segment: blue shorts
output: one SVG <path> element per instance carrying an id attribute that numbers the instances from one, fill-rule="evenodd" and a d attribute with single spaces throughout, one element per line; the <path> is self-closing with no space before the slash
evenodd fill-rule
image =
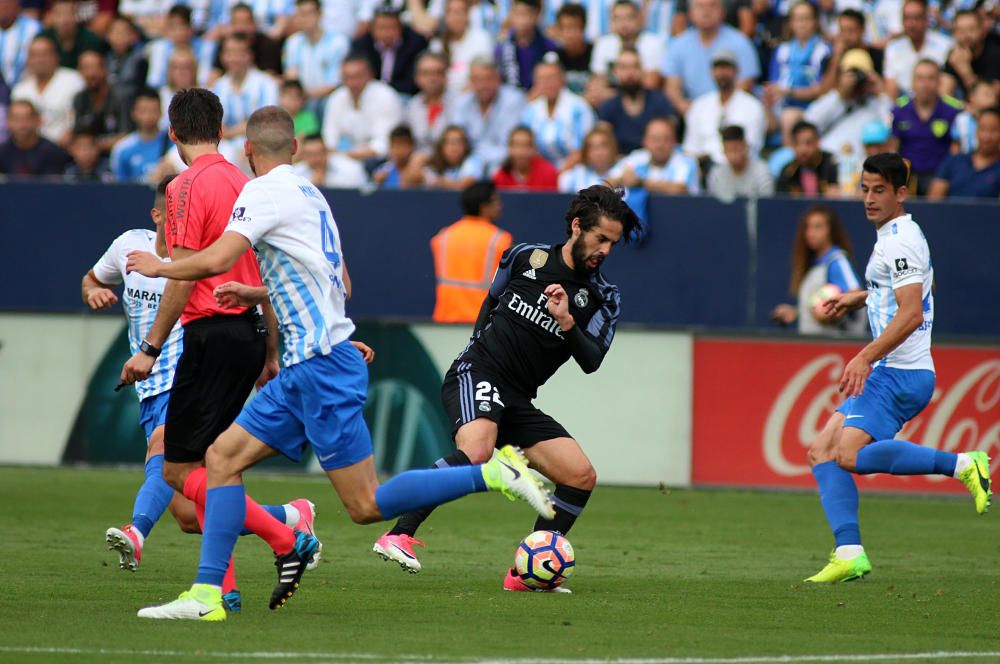
<path id="1" fill-rule="evenodd" d="M 349 341 L 336 345 L 328 355 L 314 357 L 281 370 L 251 401 L 236 418 L 236 423 L 270 447 L 294 461 L 299 461 L 306 446 L 311 445 L 323 470 L 334 470 L 352 465 L 372 455 L 373 449 L 369 430 L 363 418 L 363 409 L 367 395 L 368 371 L 361 354 Z"/>
<path id="2" fill-rule="evenodd" d="M 139 422 L 145 432 L 147 443 L 151 437 L 153 432 L 156 428 L 165 424 L 166 418 L 167 405 L 170 393 L 168 390 L 144 399 L 140 403 L 140 413 Z"/>
<path id="3" fill-rule="evenodd" d="M 934 391 L 935 373 L 929 370 L 909 370 L 877 366 L 865 381 L 863 395 L 850 398 L 836 410 L 846 416 L 844 426 L 858 428 L 871 435 L 874 441 L 892 439 L 906 422 L 922 411 L 929 403 Z"/>

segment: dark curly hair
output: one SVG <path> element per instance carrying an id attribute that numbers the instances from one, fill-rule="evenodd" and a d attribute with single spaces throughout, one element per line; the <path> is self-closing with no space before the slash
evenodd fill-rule
<path id="1" fill-rule="evenodd" d="M 621 188 L 615 188 L 605 184 L 598 184 L 580 190 L 571 202 L 565 217 L 567 236 L 572 236 L 572 221 L 578 217 L 580 229 L 584 232 L 597 225 L 601 216 L 623 224 L 623 239 L 627 244 L 641 229 L 641 223 L 637 215 L 624 200 L 625 190 Z"/>

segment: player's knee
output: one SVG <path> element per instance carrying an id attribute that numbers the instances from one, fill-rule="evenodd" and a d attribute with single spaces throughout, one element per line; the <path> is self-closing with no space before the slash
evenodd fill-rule
<path id="1" fill-rule="evenodd" d="M 201 529 L 196 517 L 174 511 L 173 515 L 181 532 L 188 534 L 197 534 L 201 533 Z"/>
<path id="2" fill-rule="evenodd" d="M 478 442 L 470 444 L 468 443 L 458 446 L 467 456 L 471 465 L 478 465 L 486 463 L 491 459 L 493 450 L 493 445 L 485 442 Z"/>
<path id="3" fill-rule="evenodd" d="M 371 494 L 353 498 L 349 501 L 345 501 L 345 506 L 351 519 L 355 523 L 363 525 L 378 522 L 383 520 L 378 508 L 374 492 L 371 492 Z"/>
<path id="4" fill-rule="evenodd" d="M 568 484 L 576 488 L 587 490 L 591 490 L 596 486 L 597 480 L 597 474 L 592 465 L 588 464 L 574 471 L 572 479 Z"/>
<path id="5" fill-rule="evenodd" d="M 163 464 L 163 478 L 166 483 L 177 491 L 182 492 L 184 483 L 188 474 L 188 470 L 185 466 L 168 463 Z"/>
<path id="6" fill-rule="evenodd" d="M 243 470 L 239 466 L 239 461 L 236 456 L 224 445 L 217 443 L 210 446 L 206 452 L 205 457 L 205 461 L 208 472 L 214 476 L 223 476 L 228 477 L 239 474 Z"/>
<path id="7" fill-rule="evenodd" d="M 843 446 L 839 446 L 836 452 L 836 461 L 838 466 L 845 470 L 853 472 L 856 466 L 857 450 Z"/>

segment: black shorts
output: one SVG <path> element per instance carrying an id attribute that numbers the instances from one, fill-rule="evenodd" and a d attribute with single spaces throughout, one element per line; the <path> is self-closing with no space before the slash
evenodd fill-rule
<path id="1" fill-rule="evenodd" d="M 188 463 L 202 460 L 208 447 L 230 426 L 243 407 L 263 367 L 266 353 L 266 334 L 258 316 L 253 309 L 241 315 L 220 315 L 197 319 L 184 326 L 183 351 L 179 359 L 167 407 L 164 446 L 164 459 L 176 463 Z"/>
<path id="2" fill-rule="evenodd" d="M 497 446 L 509 444 L 527 448 L 541 441 L 571 436 L 557 421 L 534 406 L 529 398 L 507 387 L 493 375 L 479 369 L 470 361 L 458 361 L 452 365 L 445 377 L 442 387 L 442 400 L 447 415 L 452 424 L 452 436 L 465 424 L 481 417 L 494 421 L 498 426 Z"/>

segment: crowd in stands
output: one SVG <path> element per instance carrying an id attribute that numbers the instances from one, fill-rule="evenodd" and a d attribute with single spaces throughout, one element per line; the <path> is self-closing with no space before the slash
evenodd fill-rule
<path id="1" fill-rule="evenodd" d="M 222 154 L 247 170 L 242 140 L 248 115 L 261 106 L 277 104 L 292 113 L 300 142 L 297 169 L 319 186 L 371 189 L 425 188 L 460 190 L 488 178 L 501 190 L 572 191 L 603 181 L 625 186 L 634 200 L 648 192 L 678 195 L 706 193 L 722 198 L 780 193 L 818 197 L 855 195 L 865 155 L 896 149 L 912 163 L 911 191 L 930 198 L 1000 198 L 1000 2 L 992 0 L 613 0 L 0 0 L 0 177 L 47 176 L 82 182 L 151 182 L 185 167 L 169 138 L 167 109 L 176 90 L 200 85 L 216 92 L 225 108 Z"/>

